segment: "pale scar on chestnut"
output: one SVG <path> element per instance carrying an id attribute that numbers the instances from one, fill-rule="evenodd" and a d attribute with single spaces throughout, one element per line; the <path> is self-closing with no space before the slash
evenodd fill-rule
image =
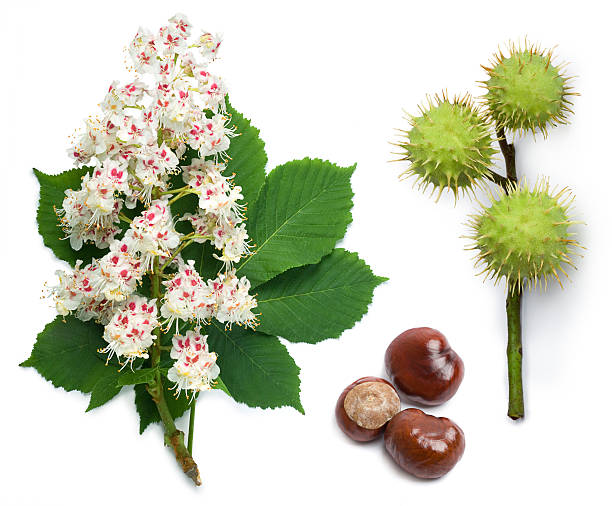
<path id="1" fill-rule="evenodd" d="M 365 382 L 357 385 L 348 392 L 344 401 L 344 408 L 349 418 L 361 427 L 368 429 L 377 429 L 381 427 L 385 424 L 401 409 L 399 396 L 393 388 L 386 383 L 378 382 Z"/>

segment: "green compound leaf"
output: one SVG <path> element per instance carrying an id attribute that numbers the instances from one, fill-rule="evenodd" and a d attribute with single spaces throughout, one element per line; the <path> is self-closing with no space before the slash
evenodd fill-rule
<path id="1" fill-rule="evenodd" d="M 98 380 L 106 376 L 106 370 L 115 366 L 105 366 L 105 356 L 97 352 L 104 342 L 102 339 L 103 327 L 91 322 L 83 322 L 67 315 L 64 322 L 62 317 L 58 316 L 39 333 L 30 357 L 20 365 L 24 367 L 33 367 L 46 379 L 52 382 L 55 387 L 62 387 L 67 391 L 77 390 L 87 393 L 92 391 Z"/>
<path id="2" fill-rule="evenodd" d="M 209 241 L 203 244 L 193 243 L 185 248 L 181 254 L 184 261 L 194 260 L 194 266 L 200 275 L 205 280 L 217 278 L 219 272 L 223 270 L 224 263 L 214 258 L 212 254 L 220 254 Z"/>
<path id="3" fill-rule="evenodd" d="M 101 406 L 109 401 L 119 393 L 123 387 L 117 384 L 118 382 L 118 375 L 110 374 L 98 380 L 92 391 L 89 404 L 86 410 L 87 412 Z"/>
<path id="4" fill-rule="evenodd" d="M 140 434 L 142 434 L 150 424 L 162 421 L 154 401 L 146 389 L 145 384 L 137 384 L 134 386 L 135 396 L 135 403 L 137 411 L 140 417 Z M 183 415 L 190 408 L 190 403 L 184 392 L 177 398 L 174 395 L 173 384 L 169 382 L 164 374 L 162 377 L 162 386 L 167 405 L 171 415 L 175 420 Z"/>
<path id="5" fill-rule="evenodd" d="M 45 245 L 53 251 L 57 258 L 64 260 L 74 266 L 75 262 L 80 259 L 86 264 L 90 263 L 92 258 L 103 256 L 107 250 L 103 250 L 90 243 L 86 244 L 78 251 L 72 250 L 69 240 L 63 239 L 65 235 L 59 225 L 59 221 L 54 209 L 61 209 L 66 189 L 70 188 L 76 190 L 80 188 L 82 177 L 92 169 L 88 167 L 82 167 L 77 169 L 72 169 L 56 175 L 48 175 L 34 168 L 34 173 L 40 183 L 40 199 L 37 214 L 38 229 Z"/>
<path id="6" fill-rule="evenodd" d="M 93 322 L 83 322 L 71 316 L 62 317 L 58 316 L 54 321 L 50 322 L 38 336 L 30 357 L 20 365 L 24 367 L 33 367 L 56 387 L 61 387 L 68 391 L 78 390 L 84 393 L 93 392 L 88 411 L 107 402 L 121 391 L 117 381 L 121 375 L 117 361 L 112 361 L 106 366 L 106 356 L 96 351 L 105 344 L 102 339 L 103 327 Z"/>
<path id="7" fill-rule="evenodd" d="M 120 386 L 140 384 L 147 384 L 155 379 L 155 375 L 158 369 L 156 368 L 147 368 L 134 371 L 129 370 L 124 374 L 119 377 L 117 383 Z"/>
<path id="8" fill-rule="evenodd" d="M 369 266 L 355 254 L 342 249 L 335 249 L 331 254 L 323 258 L 320 263 L 293 269 L 286 272 L 258 287 L 258 309 L 261 313 L 259 330 L 267 334 L 282 336 L 290 341 L 316 343 L 325 339 L 339 337 L 343 331 L 351 327 L 362 318 L 372 300 L 374 288 L 387 279 L 373 275 Z"/>
<path id="9" fill-rule="evenodd" d="M 226 174 L 235 173 L 234 184 L 241 186 L 245 204 L 250 205 L 255 202 L 266 177 L 265 168 L 267 161 L 264 142 L 259 136 L 259 130 L 251 125 L 251 121 L 234 109 L 228 101 L 226 103 L 227 111 L 231 116 L 230 126 L 235 127 L 235 133 L 239 134 L 231 140 L 230 147 L 227 151 L 228 160 Z"/>
<path id="10" fill-rule="evenodd" d="M 214 380 L 213 389 L 216 389 L 221 390 L 231 397 L 232 396 L 224 382 L 222 380 L 220 376 Z"/>
<path id="11" fill-rule="evenodd" d="M 255 243 L 254 254 L 244 259 L 238 267 L 236 272 L 241 276 L 247 276 L 253 286 L 259 285 L 288 269 L 318 262 L 322 257 L 330 253 L 337 241 L 344 237 L 348 224 L 352 221 L 351 213 L 353 192 L 349 181 L 356 166 L 344 168 L 327 161 L 306 158 L 302 160 L 289 162 L 274 169 L 267 178 L 258 199 L 252 207 L 247 225 L 251 239 Z"/>
<path id="12" fill-rule="evenodd" d="M 239 327 L 228 330 L 220 323 L 213 321 L 206 329 L 211 350 L 218 354 L 218 362 L 224 383 L 234 399 L 251 407 L 273 408 L 283 406 L 291 406 L 300 412 L 305 413 L 299 398 L 300 391 L 299 368 L 284 346 L 277 338 Z"/>
<path id="13" fill-rule="evenodd" d="M 150 424 L 157 422 L 161 420 L 155 404 L 151 397 L 147 391 L 145 385 L 139 384 L 134 386 L 135 398 L 135 406 L 140 418 L 139 434 L 142 434 Z"/>

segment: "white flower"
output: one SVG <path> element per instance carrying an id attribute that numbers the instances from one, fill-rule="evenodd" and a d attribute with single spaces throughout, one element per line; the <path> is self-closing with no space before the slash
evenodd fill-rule
<path id="1" fill-rule="evenodd" d="M 145 271 L 140 260 L 130 253 L 129 247 L 126 241 L 114 241 L 110 246 L 110 251 L 97 261 L 100 271 L 100 275 L 94 287 L 98 292 L 103 294 L 105 298 L 111 301 L 122 301 L 128 298 L 136 289 Z"/>
<path id="2" fill-rule="evenodd" d="M 214 214 L 228 222 L 241 221 L 244 206 L 238 202 L 243 198 L 241 186 L 233 186 L 230 181 L 231 179 L 220 174 L 225 170 L 225 165 L 199 159 L 194 159 L 190 166 L 184 168 L 185 172 L 183 178 L 188 185 L 195 191 L 199 198 L 199 207 L 206 213 Z"/>
<path id="3" fill-rule="evenodd" d="M 104 324 L 110 321 L 112 305 L 95 287 L 99 284 L 100 274 L 99 266 L 95 263 L 81 268 L 82 261 L 78 260 L 73 272 L 56 271 L 60 283 L 50 289 L 59 315 L 65 316 L 73 311 L 76 317 L 83 321 L 94 319 Z"/>
<path id="4" fill-rule="evenodd" d="M 199 48 L 202 55 L 206 61 L 210 61 L 214 60 L 217 56 L 219 47 L 221 43 L 221 35 L 214 35 L 208 32 L 202 32 L 202 33 L 196 42 L 195 45 Z"/>
<path id="5" fill-rule="evenodd" d="M 71 247 L 75 250 L 79 250 L 86 241 L 94 242 L 98 248 L 106 248 L 113 241 L 115 236 L 120 230 L 115 224 L 119 223 L 119 215 L 122 205 L 122 201 L 114 197 L 114 191 L 111 187 L 105 186 L 88 174 L 83 179 L 81 190 L 75 191 L 70 189 L 65 191 L 65 197 L 62 204 L 62 209 L 57 211 L 61 226 L 69 239 Z"/>
<path id="6" fill-rule="evenodd" d="M 179 30 L 176 30 L 176 24 L 172 23 L 171 25 L 164 26 L 160 28 L 157 38 L 155 40 L 155 45 L 158 51 L 158 55 L 161 57 L 170 57 L 184 52 L 186 48 L 184 33 Z"/>
<path id="7" fill-rule="evenodd" d="M 192 26 L 189 22 L 186 15 L 178 13 L 169 19 L 171 31 L 177 34 L 184 39 L 190 38 Z"/>
<path id="8" fill-rule="evenodd" d="M 134 198 L 139 198 L 148 205 L 151 200 L 152 189 L 156 187 L 166 190 L 168 175 L 175 172 L 179 163 L 177 156 L 164 143 L 159 147 L 155 143 L 154 145 L 144 146 L 136 153 L 134 157 L 136 161 L 134 171 L 135 185 L 142 189 L 135 191 L 130 195 Z"/>
<path id="9" fill-rule="evenodd" d="M 203 108 L 215 111 L 219 109 L 223 111 L 225 110 L 225 97 L 227 92 L 222 80 L 218 77 L 211 74 L 207 71 L 206 67 L 195 67 L 192 71 L 198 83 L 198 90 L 203 100 Z"/>
<path id="10" fill-rule="evenodd" d="M 216 299 L 211 290 L 194 268 L 194 261 L 190 260 L 187 264 L 179 261 L 179 270 L 173 278 L 163 283 L 166 288 L 162 305 L 160 310 L 161 316 L 165 319 L 164 323 L 170 328 L 175 321 L 178 333 L 178 320 L 187 321 L 196 320 L 198 323 L 211 317 L 215 309 Z"/>
<path id="11" fill-rule="evenodd" d="M 135 116 L 124 116 L 122 123 L 118 126 L 118 130 L 116 136 L 119 141 L 125 144 L 138 145 L 146 145 L 154 143 L 156 140 L 156 136 L 144 122 L 141 117 Z"/>
<path id="12" fill-rule="evenodd" d="M 190 84 L 188 81 L 175 79 L 169 89 L 163 88 L 160 89 L 158 95 L 163 96 L 163 100 L 158 101 L 156 110 L 162 124 L 167 129 L 173 130 L 175 136 L 181 136 L 188 128 L 188 124 L 194 118 L 200 118 L 201 112 L 194 104 L 190 90 Z"/>
<path id="13" fill-rule="evenodd" d="M 138 79 L 122 87 L 117 90 L 117 94 L 122 104 L 129 107 L 133 107 L 137 106 L 144 96 L 147 91 L 147 87 L 145 83 Z"/>
<path id="14" fill-rule="evenodd" d="M 255 327 L 257 324 L 256 315 L 251 310 L 257 306 L 257 301 L 253 296 L 249 295 L 250 283 L 246 277 L 237 278 L 234 271 L 220 274 L 216 279 L 208 282 L 210 288 L 216 296 L 217 304 L 215 315 L 216 319 L 230 327 L 235 323 L 251 327 Z"/>
<path id="15" fill-rule="evenodd" d="M 53 296 L 57 311 L 59 315 L 66 316 L 79 307 L 83 298 L 83 294 L 74 285 L 74 275 L 71 273 L 66 273 L 65 271 L 57 270 L 56 273 L 59 279 L 59 284 L 51 288 L 51 295 Z"/>
<path id="16" fill-rule="evenodd" d="M 96 164 L 90 176 L 89 173 L 83 180 L 82 187 L 87 191 L 87 195 L 85 199 L 85 205 L 91 211 L 90 225 L 95 226 L 106 225 L 106 218 L 116 210 L 120 209 L 122 202 L 118 202 L 114 193 L 118 191 L 125 192 L 129 189 L 127 183 L 128 173 L 127 168 L 123 162 L 118 162 L 107 158 L 101 165 L 96 159 Z"/>
<path id="17" fill-rule="evenodd" d="M 217 259 L 223 261 L 226 265 L 226 269 L 231 268 L 231 265 L 240 261 L 240 259 L 250 254 L 250 245 L 248 241 L 248 234 L 244 223 L 236 227 L 226 222 L 222 222 L 213 230 L 214 246 L 222 251 L 222 255 L 212 255 Z"/>
<path id="18" fill-rule="evenodd" d="M 115 354 L 121 361 L 121 357 L 126 358 L 126 364 L 137 358 L 148 358 L 147 350 L 156 338 L 152 331 L 158 326 L 156 300 L 149 301 L 143 297 L 134 295 L 121 305 L 105 328 L 103 338 L 109 344 L 99 352 L 108 353 L 107 361 Z"/>
<path id="19" fill-rule="evenodd" d="M 121 160 L 104 159 L 101 166 L 97 166 L 92 173 L 92 179 L 98 180 L 98 185 L 109 189 L 113 191 L 127 192 L 128 186 L 127 182 L 128 178 L 127 163 Z"/>
<path id="20" fill-rule="evenodd" d="M 96 156 L 104 158 L 105 154 L 114 149 L 116 127 L 116 123 L 110 119 L 103 119 L 96 117 L 90 117 L 85 122 L 85 131 L 79 138 L 75 145 L 71 146 L 68 150 L 69 156 L 74 159 L 76 165 L 88 163 L 92 157 Z"/>
<path id="21" fill-rule="evenodd" d="M 228 150 L 230 143 L 230 137 L 234 137 L 234 132 L 230 129 L 226 128 L 227 118 L 221 114 L 217 114 L 210 118 L 202 117 L 201 121 L 194 121 L 187 133 L 187 141 L 193 148 L 198 150 L 201 156 L 208 156 L 218 154 Z"/>
<path id="22" fill-rule="evenodd" d="M 121 122 L 124 116 L 124 111 L 125 107 L 135 107 L 143 97 L 146 90 L 146 86 L 144 82 L 137 80 L 122 87 L 119 86 L 119 81 L 113 81 L 110 86 L 108 91 L 103 101 L 101 102 L 100 107 L 110 120 L 116 124 Z"/>
<path id="23" fill-rule="evenodd" d="M 111 117 L 117 117 L 121 118 L 123 114 L 123 110 L 125 104 L 121 101 L 120 96 L 117 92 L 117 87 L 120 81 L 115 80 L 111 84 L 107 93 L 104 99 L 100 104 L 100 108 Z"/>
<path id="24" fill-rule="evenodd" d="M 177 361 L 168 372 L 168 379 L 175 383 L 177 398 L 182 390 L 191 390 L 193 395 L 199 391 L 212 389 L 212 380 L 218 377 L 220 370 L 216 362 L 217 356 L 214 352 L 210 352 L 206 340 L 208 336 L 200 334 L 200 327 L 196 327 L 194 331 L 187 331 L 185 337 L 178 335 L 173 336 L 173 347 L 169 356 Z"/>
<path id="25" fill-rule="evenodd" d="M 140 28 L 132 41 L 128 49 L 136 70 L 138 72 L 146 73 L 151 70 L 156 61 L 157 49 L 155 45 L 155 38 L 147 29 Z"/>
<path id="26" fill-rule="evenodd" d="M 130 229 L 125 234 L 124 241 L 130 253 L 139 257 L 145 271 L 152 269 L 155 258 L 163 259 L 169 256 L 170 250 L 176 248 L 180 241 L 180 236 L 174 228 L 168 201 L 164 199 L 159 199 L 152 202 L 148 209 L 142 212 L 140 216 L 135 217 L 130 225 Z"/>
<path id="27" fill-rule="evenodd" d="M 96 178 L 90 177 L 88 174 L 82 182 L 87 192 L 85 200 L 85 206 L 89 209 L 92 215 L 88 224 L 92 226 L 98 226 L 103 222 L 104 218 L 112 213 L 115 208 L 115 197 L 112 188 L 104 185 L 102 181 Z"/>
<path id="28" fill-rule="evenodd" d="M 183 179 L 199 197 L 199 211 L 195 214 L 186 214 L 180 219 L 189 221 L 198 237 L 193 240 L 202 243 L 208 240 L 222 253 L 214 257 L 226 263 L 226 269 L 230 269 L 232 264 L 250 253 L 250 248 L 246 226 L 242 224 L 244 205 L 239 203 L 243 198 L 240 186 L 232 186 L 231 178 L 221 175 L 226 166 L 210 160 L 196 159 L 192 160 L 191 164 L 183 168 Z"/>

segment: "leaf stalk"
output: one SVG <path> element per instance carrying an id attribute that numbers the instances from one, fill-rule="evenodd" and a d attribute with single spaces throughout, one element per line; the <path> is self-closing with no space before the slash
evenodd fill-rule
<path id="1" fill-rule="evenodd" d="M 189 419 L 189 423 L 188 444 L 187 448 L 190 454 L 191 452 L 192 454 L 193 444 L 194 425 L 195 419 L 195 411 L 197 399 L 194 398 L 191 403 Z"/>

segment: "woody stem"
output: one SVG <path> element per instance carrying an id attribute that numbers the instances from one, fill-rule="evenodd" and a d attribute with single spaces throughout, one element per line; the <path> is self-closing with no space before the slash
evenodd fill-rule
<path id="1" fill-rule="evenodd" d="M 509 396 L 508 409 L 508 416 L 514 420 L 521 419 L 524 415 L 523 385 L 522 382 L 522 354 L 521 309 L 521 294 L 517 287 L 513 290 L 509 289 L 506 302 L 508 334 L 507 356 L 508 364 Z"/>
<path id="2" fill-rule="evenodd" d="M 155 403 L 161 419 L 164 429 L 164 441 L 166 445 L 172 447 L 177 461 L 186 475 L 193 480 L 196 485 L 201 485 L 201 479 L 197 465 L 191 455 L 191 451 L 184 445 L 184 435 L 182 431 L 178 430 L 168 407 L 166 400 L 160 370 L 156 369 L 154 380 L 145 387 Z M 161 293 L 160 288 L 161 282 L 161 271 L 159 267 L 159 260 L 157 257 L 154 261 L 153 272 L 151 276 L 151 293 L 153 298 L 157 299 L 158 309 L 161 304 Z M 161 356 L 161 346 L 162 332 L 159 326 L 154 331 L 156 338 L 154 346 L 151 349 L 151 365 L 154 369 L 159 365 Z"/>
<path id="3" fill-rule="evenodd" d="M 508 286 L 508 292 L 506 302 L 508 338 L 507 350 L 509 398 L 508 405 L 508 416 L 514 420 L 524 418 L 524 404 L 522 374 L 522 353 L 521 305 L 522 293 L 520 279 L 514 286 Z M 504 128 L 499 126 L 497 134 L 499 145 L 505 161 L 507 180 L 506 184 L 501 185 L 505 192 L 509 193 L 513 185 L 518 184 L 515 149 L 513 144 L 508 143 Z"/>
<path id="4" fill-rule="evenodd" d="M 498 136 L 498 142 L 505 161 L 507 179 L 512 183 L 516 184 L 518 182 L 516 166 L 516 162 L 515 149 L 513 144 L 509 144 L 506 137 L 505 131 L 503 127 L 499 127 L 497 132 Z M 508 191 L 508 188 L 503 188 L 507 191 Z"/>

